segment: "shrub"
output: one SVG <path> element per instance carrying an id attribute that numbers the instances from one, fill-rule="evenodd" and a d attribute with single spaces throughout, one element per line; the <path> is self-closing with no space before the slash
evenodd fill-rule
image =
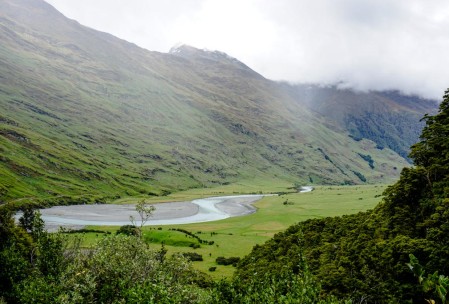
<path id="1" fill-rule="evenodd" d="M 190 261 L 203 261 L 203 256 L 195 252 L 186 252 L 181 254 Z"/>
<path id="2" fill-rule="evenodd" d="M 119 230 L 117 230 L 116 234 L 124 234 L 129 236 L 134 235 L 138 236 L 138 231 L 136 226 L 132 225 L 124 225 L 120 227 Z"/>
<path id="3" fill-rule="evenodd" d="M 240 257 L 231 257 L 227 258 L 223 257 L 217 257 L 216 259 L 216 263 L 219 265 L 226 265 L 224 266 L 231 265 L 236 266 L 240 260 Z"/>

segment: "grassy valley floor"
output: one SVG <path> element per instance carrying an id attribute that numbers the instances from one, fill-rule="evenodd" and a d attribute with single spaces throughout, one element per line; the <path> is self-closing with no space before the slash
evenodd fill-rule
<path id="1" fill-rule="evenodd" d="M 194 252 L 202 256 L 203 261 L 192 262 L 198 269 L 208 273 L 216 279 L 231 276 L 234 271 L 232 265 L 225 266 L 216 264 L 216 257 L 242 257 L 248 254 L 256 244 L 262 244 L 279 232 L 298 222 L 313 218 L 321 218 L 355 213 L 370 209 L 380 202 L 385 185 L 360 185 L 356 186 L 316 186 L 313 192 L 303 193 L 287 193 L 276 196 L 267 196 L 253 205 L 257 208 L 257 212 L 247 216 L 235 217 L 213 222 L 177 225 L 151 226 L 144 227 L 144 238 L 159 249 L 163 243 L 169 254 L 177 252 Z M 287 188 L 284 183 L 265 184 L 261 182 L 249 186 L 244 183 L 225 186 L 209 189 L 195 189 L 170 195 L 164 201 L 183 201 L 201 197 L 238 194 L 251 192 L 256 193 L 281 192 Z M 94 246 L 106 234 L 94 232 L 84 233 L 83 246 L 88 247 Z M 88 226 L 87 229 L 115 233 L 119 227 L 93 226 Z M 132 198 L 119 200 L 113 203 L 135 203 L 138 199 Z M 153 202 L 161 201 L 155 198 L 148 200 Z M 210 267 L 216 267 L 215 271 L 209 272 Z M 185 231 L 192 233 L 195 237 L 188 235 Z"/>

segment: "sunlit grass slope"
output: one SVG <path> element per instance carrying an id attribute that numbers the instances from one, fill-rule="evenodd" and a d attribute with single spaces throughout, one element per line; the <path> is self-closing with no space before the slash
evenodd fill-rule
<path id="1" fill-rule="evenodd" d="M 185 46 L 172 54 L 150 52 L 107 34 L 95 31 L 66 18 L 43 1 L 7 0 L 0 3 L 0 185 L 0 201 L 43 201 L 54 204 L 73 203 L 108 202 L 124 197 L 165 195 L 174 191 L 231 184 L 243 181 L 278 180 L 292 184 L 358 184 L 386 182 L 397 177 L 406 161 L 392 150 L 378 148 L 374 142 L 367 140 L 356 140 L 336 125 L 301 105 L 277 83 L 266 79 L 239 61 L 222 53 L 199 50 Z M 251 186 L 241 191 L 252 191 Z"/>

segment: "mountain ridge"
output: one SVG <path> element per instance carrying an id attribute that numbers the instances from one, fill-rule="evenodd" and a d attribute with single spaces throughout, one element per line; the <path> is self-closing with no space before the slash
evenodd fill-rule
<path id="1" fill-rule="evenodd" d="M 222 53 L 188 49 L 194 55 L 151 52 L 108 34 L 96 31 L 67 18 L 42 1 L 4 1 L 0 5 L 0 37 L 4 42 L 0 48 L 0 103 L 3 111 L 0 117 L 1 178 L 0 200 L 9 201 L 25 197 L 68 202 L 101 201 L 129 195 L 158 195 L 187 188 L 211 186 L 258 178 L 281 179 L 293 183 L 328 183 L 333 184 L 379 182 L 395 179 L 407 162 L 392 150 L 376 148 L 376 143 L 368 139 L 353 140 L 345 125 L 324 115 L 305 103 L 302 96 L 276 82 L 266 79 L 236 59 Z M 367 160 L 369 155 L 374 161 L 374 169 Z"/>

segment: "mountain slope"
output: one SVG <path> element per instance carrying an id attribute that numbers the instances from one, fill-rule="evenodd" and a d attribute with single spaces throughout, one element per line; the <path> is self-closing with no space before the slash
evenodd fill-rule
<path id="1" fill-rule="evenodd" d="M 348 132 L 356 139 L 367 138 L 377 143 L 379 148 L 387 147 L 395 151 L 403 157 L 407 158 L 410 146 L 416 142 L 424 124 L 420 120 L 424 113 L 435 114 L 437 109 L 436 101 L 422 99 L 415 96 L 405 96 L 396 91 L 382 92 L 356 92 L 346 89 L 338 89 L 334 87 L 323 87 L 307 85 L 295 85 L 283 84 L 284 87 L 297 102 L 335 122 L 341 127 Z"/>
<path id="2" fill-rule="evenodd" d="M 103 201 L 113 197 L 141 194 L 159 195 L 175 190 L 234 182 L 240 180 L 266 177 L 284 179 L 293 183 L 348 183 L 383 182 L 396 177 L 407 161 L 391 150 L 376 148 L 376 143 L 369 140 L 353 140 L 338 122 L 331 121 L 298 103 L 298 99 L 280 84 L 266 79 L 239 61 L 223 53 L 200 50 L 186 46 L 179 47 L 166 54 L 148 51 L 107 34 L 90 29 L 68 19 L 42 0 L 2 0 L 0 4 L 0 102 L 0 171 L 1 175 L 0 200 L 31 199 L 39 198 L 60 203 L 67 202 Z"/>

